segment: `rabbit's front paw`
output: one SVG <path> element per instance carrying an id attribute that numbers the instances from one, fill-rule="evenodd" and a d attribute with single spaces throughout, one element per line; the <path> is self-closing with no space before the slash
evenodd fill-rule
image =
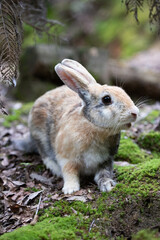
<path id="1" fill-rule="evenodd" d="M 101 180 L 99 184 L 99 187 L 100 191 L 104 192 L 108 192 L 112 190 L 116 184 L 116 182 L 109 178 L 104 178 L 106 179 Z"/>
<path id="2" fill-rule="evenodd" d="M 62 190 L 64 194 L 72 194 L 72 193 L 77 191 L 80 190 L 80 186 L 79 183 L 75 183 L 77 182 L 70 184 L 72 183 L 65 183 L 63 189 Z"/>

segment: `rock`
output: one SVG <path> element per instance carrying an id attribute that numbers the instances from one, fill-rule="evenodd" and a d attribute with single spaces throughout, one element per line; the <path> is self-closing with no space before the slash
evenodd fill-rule
<path id="1" fill-rule="evenodd" d="M 159 64 L 160 60 L 160 46 L 156 44 L 156 46 L 148 50 L 138 54 L 136 56 L 129 60 L 118 61 L 114 60 L 110 60 L 109 62 L 110 76 L 115 84 L 121 85 L 125 88 L 128 93 L 137 95 L 151 97 L 149 98 L 160 100 L 160 68 Z"/>

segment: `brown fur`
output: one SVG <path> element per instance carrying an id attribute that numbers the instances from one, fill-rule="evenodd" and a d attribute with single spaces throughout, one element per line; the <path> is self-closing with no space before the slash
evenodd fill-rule
<path id="1" fill-rule="evenodd" d="M 78 174 L 80 166 L 79 167 L 80 164 L 73 162 L 68 162 L 63 168 L 63 172 L 66 172 L 67 174 L 76 175 Z"/>
<path id="2" fill-rule="evenodd" d="M 44 128 L 45 127 L 45 123 L 47 118 L 47 113 L 46 108 L 47 110 L 47 104 L 43 103 L 39 103 L 41 104 L 38 104 L 32 108 L 32 116 L 33 116 L 32 120 L 34 125 L 40 128 Z"/>

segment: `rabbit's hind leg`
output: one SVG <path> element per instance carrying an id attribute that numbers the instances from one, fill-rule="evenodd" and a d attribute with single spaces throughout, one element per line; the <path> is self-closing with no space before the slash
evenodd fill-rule
<path id="1" fill-rule="evenodd" d="M 34 131 L 34 136 L 32 135 L 37 146 L 38 151 L 46 167 L 52 171 L 52 173 L 57 175 L 58 176 L 62 176 L 61 172 L 61 168 L 60 167 L 57 163 L 57 161 L 54 149 L 53 148 L 51 145 L 48 135 L 42 131 L 36 131 L 35 133 Z"/>

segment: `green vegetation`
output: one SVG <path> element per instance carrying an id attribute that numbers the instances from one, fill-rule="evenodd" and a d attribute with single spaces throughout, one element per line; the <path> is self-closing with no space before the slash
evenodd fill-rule
<path id="1" fill-rule="evenodd" d="M 142 230 L 137 233 L 138 234 L 133 235 L 133 238 L 131 239 L 136 240 L 160 240 L 160 237 L 158 233 L 157 235 L 157 231 L 152 230 L 148 230 L 148 229 L 146 230 Z"/>
<path id="2" fill-rule="evenodd" d="M 146 149 L 148 149 L 152 151 L 154 151 L 158 153 L 159 153 L 160 149 L 160 132 L 153 131 L 149 131 L 151 132 L 143 134 L 138 138 L 138 144 L 142 147 Z"/>
<path id="3" fill-rule="evenodd" d="M 37 192 L 41 190 L 34 187 L 28 187 L 24 189 L 26 190 L 24 191 L 28 191 Z"/>
<path id="4" fill-rule="evenodd" d="M 137 52 L 146 49 L 154 40 L 155 30 L 155 26 L 152 26 L 152 33 L 151 30 L 151 26 L 149 25 L 148 14 L 149 16 L 148 6 L 144 6 L 143 10 L 139 14 L 139 20 L 140 24 L 137 24 L 136 20 L 132 14 L 127 14 L 125 4 L 120 1 L 115 0 L 109 1 L 105 1 L 103 0 L 98 3 L 90 0 L 88 1 L 83 1 L 80 3 L 76 1 L 70 4 L 62 3 L 64 4 L 57 3 L 52 6 L 48 4 L 48 12 L 47 16 L 51 19 L 56 19 L 62 22 L 65 26 L 55 25 L 53 28 L 53 32 L 56 37 L 49 40 L 48 36 L 44 33 L 41 37 L 38 37 L 33 29 L 29 26 L 25 24 L 24 27 L 24 38 L 23 45 L 24 47 L 34 45 L 38 43 L 57 43 L 58 36 L 68 36 L 69 32 L 69 39 L 77 44 L 82 43 L 80 47 L 93 46 L 107 48 L 111 49 L 115 53 L 112 53 L 119 56 L 117 57 L 127 57 L 131 56 Z M 83 13 L 84 17 L 86 17 L 84 9 L 88 9 L 88 6 L 90 6 L 94 12 L 96 7 L 96 15 L 88 15 L 88 20 L 91 24 L 91 29 L 86 30 L 80 27 L 77 31 L 77 27 L 79 24 L 78 15 Z M 75 18 L 68 22 L 68 17 L 74 15 L 75 15 Z"/>
<path id="5" fill-rule="evenodd" d="M 152 41 L 152 37 L 150 33 L 150 29 L 148 21 L 148 14 L 147 7 L 144 7 L 144 11 L 141 12 L 139 16 L 140 24 L 138 25 L 134 19 L 132 14 L 126 14 L 126 10 L 124 6 L 121 1 L 117 2 L 118 1 L 112 1 L 110 4 L 106 3 L 106 17 L 103 17 L 103 19 L 98 19 L 96 23 L 96 34 L 94 34 L 98 36 L 98 42 L 102 45 L 106 46 L 108 44 L 115 44 L 115 46 L 119 46 L 119 49 L 121 49 L 120 53 L 120 57 L 126 57 L 130 56 L 139 51 L 147 48 Z M 107 12 L 107 8 L 111 10 L 110 12 Z"/>
<path id="6" fill-rule="evenodd" d="M 146 196 L 151 193 L 155 193 L 160 190 L 160 159 L 152 159 L 152 160 L 144 162 L 144 163 L 137 164 L 135 167 L 131 166 L 127 167 L 117 167 L 118 177 L 117 176 L 118 182 L 119 182 L 114 190 L 116 193 L 117 189 L 119 193 L 123 195 L 128 195 L 126 194 L 132 195 L 137 197 L 142 196 Z"/>
<path id="7" fill-rule="evenodd" d="M 115 158 L 115 161 L 128 161 L 130 163 L 135 164 L 140 163 L 146 161 L 150 156 L 147 154 L 135 143 L 128 137 L 123 134 L 122 134 L 120 142 L 120 144 L 118 152 Z"/>
<path id="8" fill-rule="evenodd" d="M 150 123 L 154 123 L 154 122 L 159 115 L 160 117 L 160 111 L 158 110 L 154 110 L 152 111 L 145 117 L 143 121 L 146 121 Z"/>
<path id="9" fill-rule="evenodd" d="M 2 240 L 21 240 L 19 239 L 28 240 L 49 240 L 54 239 L 58 240 L 65 239 L 80 239 L 80 237 L 77 238 L 75 232 L 77 231 L 77 227 L 78 223 L 75 217 L 74 216 L 68 217 L 70 216 L 62 218 L 58 217 L 48 218 L 38 223 L 34 226 L 29 226 L 21 228 L 11 233 L 6 234 L 1 237 L 0 238 Z"/>
<path id="10" fill-rule="evenodd" d="M 41 240 L 41 239 L 45 240 L 49 240 L 74 239 L 104 239 L 104 237 L 102 234 L 101 237 L 99 232 L 89 232 L 89 228 L 92 221 L 92 219 L 90 218 L 85 218 L 85 216 L 79 211 L 77 214 L 73 213 L 73 205 L 71 209 L 70 202 L 65 204 L 69 206 L 65 208 L 66 215 L 62 217 L 60 216 L 61 210 L 58 215 L 57 217 L 55 211 L 54 213 L 54 208 L 46 210 L 46 212 L 43 217 L 40 218 L 40 222 L 38 222 L 35 226 L 31 226 L 29 225 L 25 227 L 20 228 L 11 233 L 4 234 L 4 235 L 0 237 L 0 240 L 17 240 L 21 239 L 26 240 Z M 63 207 L 64 202 L 62 201 L 63 202 L 59 202 L 58 207 L 64 210 Z M 84 209 L 86 208 L 84 203 L 81 204 L 82 207 L 82 204 Z M 72 216 L 68 216 L 68 213 L 71 214 L 69 213 L 72 212 Z M 66 210 L 70 211 L 66 213 Z"/>
<path id="11" fill-rule="evenodd" d="M 23 121 L 23 115 L 26 115 L 27 116 L 30 110 L 33 105 L 32 101 L 31 103 L 22 104 L 24 105 L 20 108 L 16 110 L 14 109 L 12 109 L 10 114 L 6 116 L 2 116 L 4 117 L 3 126 L 8 127 L 9 127 L 12 125 L 10 124 L 16 121 L 17 123 L 17 121 L 19 122 L 26 123 L 26 121 Z"/>

